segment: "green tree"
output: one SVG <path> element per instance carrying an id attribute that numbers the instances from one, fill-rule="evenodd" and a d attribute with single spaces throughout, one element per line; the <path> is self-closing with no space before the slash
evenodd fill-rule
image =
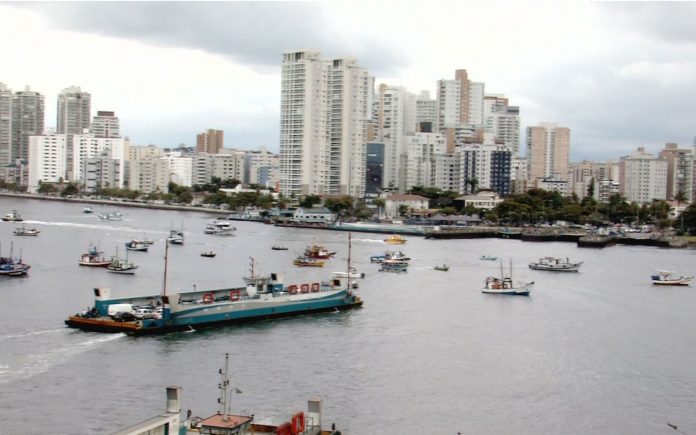
<path id="1" fill-rule="evenodd" d="M 39 181 L 39 185 L 37 191 L 38 193 L 43 194 L 53 193 L 57 191 L 55 185 L 51 183 L 47 183 Z"/>
<path id="2" fill-rule="evenodd" d="M 321 203 L 321 199 L 319 196 L 312 194 L 303 197 L 299 204 L 300 207 L 306 208 L 310 208 L 314 207 L 314 205 Z"/>
<path id="3" fill-rule="evenodd" d="M 79 194 L 79 188 L 76 183 L 71 182 L 67 184 L 61 193 L 61 196 L 64 197 L 69 196 L 73 196 Z"/>
<path id="4" fill-rule="evenodd" d="M 407 216 L 407 215 L 409 211 L 409 206 L 408 206 L 404 204 L 400 204 L 398 208 L 398 215 L 404 217 L 402 216 Z"/>
<path id="5" fill-rule="evenodd" d="M 352 211 L 354 203 L 353 196 L 346 195 L 337 199 L 329 198 L 324 201 L 325 207 L 335 213 L 338 213 L 343 210 L 350 212 Z"/>

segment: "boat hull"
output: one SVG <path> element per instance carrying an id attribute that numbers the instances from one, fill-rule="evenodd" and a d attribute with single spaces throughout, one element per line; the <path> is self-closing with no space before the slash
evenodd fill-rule
<path id="1" fill-rule="evenodd" d="M 690 285 L 691 280 L 679 280 L 665 281 L 667 280 L 659 281 L 656 280 L 652 281 L 653 286 L 654 285 L 673 286 L 686 286 Z"/>
<path id="2" fill-rule="evenodd" d="M 573 265 L 565 267 L 553 267 L 544 265 L 540 265 L 535 263 L 528 264 L 530 269 L 543 271 L 560 272 L 578 272 L 581 265 Z"/>

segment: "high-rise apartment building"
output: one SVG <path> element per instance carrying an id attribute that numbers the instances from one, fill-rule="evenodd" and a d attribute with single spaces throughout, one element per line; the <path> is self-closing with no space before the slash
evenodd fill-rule
<path id="1" fill-rule="evenodd" d="M 66 135 L 62 134 L 56 134 L 55 131 L 50 130 L 42 135 L 34 135 L 28 137 L 29 144 L 28 157 L 28 192 L 33 193 L 37 192 L 39 185 L 43 182 L 55 183 L 64 180 L 66 157 Z"/>
<path id="2" fill-rule="evenodd" d="M 477 126 L 484 126 L 484 108 L 485 84 L 480 82 L 469 82 L 469 89 L 467 97 L 468 99 L 468 113 L 466 118 L 469 122 L 463 123 Z"/>
<path id="3" fill-rule="evenodd" d="M 57 133 L 66 135 L 68 145 L 66 158 L 68 159 L 66 165 L 68 178 L 74 178 L 74 173 L 78 168 L 73 169 L 73 165 L 74 161 L 73 136 L 81 134 L 87 129 L 89 129 L 91 124 L 91 96 L 88 92 L 83 92 L 80 87 L 72 86 L 62 90 L 57 99 L 57 122 L 56 127 Z"/>
<path id="4" fill-rule="evenodd" d="M 677 144 L 671 143 L 666 143 L 664 149 L 660 151 L 658 156 L 667 160 L 667 199 L 675 199 L 680 193 L 683 195 L 685 202 L 694 202 L 694 196 L 693 188 L 694 180 L 694 151 L 691 149 L 680 149 Z"/>
<path id="5" fill-rule="evenodd" d="M 245 152 L 245 182 L 262 186 L 274 188 L 279 181 L 279 157 L 277 154 L 270 152 L 263 146 L 259 151 L 249 151 Z"/>
<path id="6" fill-rule="evenodd" d="M 218 154 L 224 146 L 224 130 L 218 130 L 210 129 L 205 132 L 197 134 L 196 145 L 196 152 L 199 153 Z"/>
<path id="7" fill-rule="evenodd" d="M 98 138 L 120 138 L 120 123 L 118 118 L 113 111 L 97 111 L 97 115 L 93 117 L 91 125 L 91 132 Z"/>
<path id="8" fill-rule="evenodd" d="M 437 100 L 430 98 L 430 93 L 427 91 L 423 91 L 416 97 L 416 124 L 419 131 L 418 126 L 425 122 L 430 123 L 430 124 L 434 130 L 437 123 Z"/>
<path id="9" fill-rule="evenodd" d="M 405 137 L 405 159 L 403 175 L 401 179 L 400 191 L 407 191 L 416 186 L 431 187 L 435 187 L 435 168 L 436 156 L 445 154 L 446 150 L 446 139 L 441 133 L 416 133 Z"/>
<path id="10" fill-rule="evenodd" d="M 570 145 L 570 129 L 553 123 L 540 123 L 540 126 L 532 126 L 527 128 L 527 145 L 528 175 L 530 180 L 552 178 L 559 180 L 566 180 L 568 172 Z"/>
<path id="11" fill-rule="evenodd" d="M 485 131 L 494 135 L 497 143 L 502 143 L 510 148 L 514 156 L 519 156 L 519 146 L 520 122 L 519 107 L 515 106 L 510 106 L 507 98 L 501 95 L 492 95 L 485 95 L 483 106 L 483 114 Z"/>
<path id="12" fill-rule="evenodd" d="M 657 157 L 645 152 L 644 147 L 639 147 L 637 151 L 629 156 L 621 158 L 619 165 L 619 186 L 621 194 L 630 202 L 636 202 L 640 204 L 644 204 L 651 203 L 653 199 L 663 200 L 667 199 L 667 168 L 668 164 L 666 159 Z"/>
<path id="13" fill-rule="evenodd" d="M 366 128 L 370 113 L 368 106 L 370 102 L 369 88 L 371 81 L 366 69 L 360 67 L 355 59 L 345 58 L 322 60 L 318 51 L 284 52 L 282 65 L 281 84 L 280 180 L 281 192 L 287 196 L 296 196 L 311 194 L 342 194 L 362 197 L 365 187 L 365 160 Z"/>
<path id="14" fill-rule="evenodd" d="M 459 91 L 456 97 L 458 101 L 458 113 L 459 115 L 457 124 L 470 124 L 469 114 L 470 112 L 470 98 L 469 94 L 471 83 L 468 77 L 468 73 L 465 69 L 455 70 L 455 81 L 459 84 L 456 87 Z"/>
<path id="15" fill-rule="evenodd" d="M 119 170 L 117 182 L 111 185 L 111 187 L 123 188 L 125 181 L 120 168 L 125 168 L 126 153 L 123 139 L 119 137 L 113 138 L 96 137 L 95 134 L 86 131 L 81 134 L 73 135 L 73 156 L 72 167 L 74 168 L 72 180 L 76 180 L 81 182 L 85 182 L 87 176 L 84 172 L 86 160 L 99 157 L 107 157 L 117 161 Z"/>
<path id="16" fill-rule="evenodd" d="M 462 83 L 458 80 L 443 80 L 437 81 L 437 122 L 436 131 L 442 131 L 449 128 L 454 128 L 462 124 L 462 105 L 466 105 L 467 111 L 467 115 L 463 117 L 468 119 L 468 92 L 466 104 L 464 104 L 462 98 Z"/>
<path id="17" fill-rule="evenodd" d="M 12 111 L 12 142 L 10 154 L 12 161 L 17 159 L 28 161 L 29 153 L 29 137 L 42 135 L 44 132 L 44 96 L 37 92 L 31 91 L 27 85 L 24 91 L 15 92 L 13 96 Z"/>
<path id="18" fill-rule="evenodd" d="M 11 152 L 12 150 L 12 103 L 13 97 L 12 92 L 4 83 L 0 83 L 0 166 L 4 166 L 12 162 L 12 157 Z"/>
<path id="19" fill-rule="evenodd" d="M 402 156 L 405 152 L 405 146 L 406 136 L 414 134 L 416 127 L 416 97 L 404 87 L 388 86 L 383 84 L 379 86 L 378 109 L 379 116 L 378 120 L 378 140 L 384 144 L 383 188 L 400 188 L 400 183 L 403 179 Z"/>

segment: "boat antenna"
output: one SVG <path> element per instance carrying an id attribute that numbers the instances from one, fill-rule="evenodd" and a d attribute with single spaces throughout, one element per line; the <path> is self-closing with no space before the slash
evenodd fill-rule
<path id="1" fill-rule="evenodd" d="M 512 281 L 512 259 L 510 256 L 510 262 L 509 266 L 510 272 L 510 278 Z"/>
<path id="2" fill-rule="evenodd" d="M 165 243 L 165 247 L 164 266 L 163 282 L 162 291 L 162 297 L 166 296 L 167 273 L 168 257 L 168 249 L 169 243 Z"/>
<path id="3" fill-rule="evenodd" d="M 220 393 L 220 397 L 217 399 L 221 409 L 218 412 L 218 414 L 222 414 L 222 420 L 226 422 L 229 421 L 229 413 L 231 406 L 228 394 L 229 381 L 228 374 L 229 353 L 225 353 L 225 367 L 223 372 L 223 369 L 219 369 L 219 373 L 221 376 L 221 380 L 218 386 Z M 243 392 L 237 388 L 233 388 L 230 392 L 234 392 L 238 394 Z"/>

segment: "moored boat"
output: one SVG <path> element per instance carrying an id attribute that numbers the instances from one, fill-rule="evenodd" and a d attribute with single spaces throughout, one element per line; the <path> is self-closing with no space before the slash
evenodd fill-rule
<path id="1" fill-rule="evenodd" d="M 284 250 L 288 250 L 288 247 L 282 246 L 274 245 L 270 248 L 273 250 L 277 250 L 279 251 Z"/>
<path id="2" fill-rule="evenodd" d="M 98 214 L 98 218 L 103 221 L 122 221 L 123 219 L 123 215 L 118 211 L 114 211 L 112 212 L 104 213 L 100 213 Z"/>
<path id="3" fill-rule="evenodd" d="M 93 213 L 93 209 L 91 207 L 87 206 L 83 208 L 83 213 L 89 214 Z"/>
<path id="4" fill-rule="evenodd" d="M 449 266 L 445 264 L 441 264 L 443 265 L 436 265 L 434 268 L 434 270 L 443 271 L 447 271 L 449 270 Z"/>
<path id="5" fill-rule="evenodd" d="M 117 255 L 111 259 L 111 263 L 107 267 L 108 271 L 113 273 L 124 274 L 134 274 L 136 270 L 139 266 L 132 263 L 128 261 L 128 256 L 124 259 L 118 258 L 118 249 L 117 251 Z"/>
<path id="6" fill-rule="evenodd" d="M 694 278 L 694 276 L 690 276 L 678 275 L 675 272 L 666 270 L 659 270 L 651 275 L 652 283 L 655 285 L 685 286 L 689 285 Z"/>
<path id="7" fill-rule="evenodd" d="M 343 286 L 340 279 L 319 282 L 285 285 L 282 275 L 275 273 L 265 276 L 259 276 L 249 281 L 247 287 L 230 287 L 218 289 L 168 294 L 166 290 L 166 262 L 167 254 L 165 250 L 165 278 L 162 293 L 146 296 L 114 299 L 110 298 L 110 290 L 106 288 L 94 288 L 95 302 L 94 308 L 69 317 L 64 323 L 69 327 L 100 332 L 123 332 L 134 335 L 154 334 L 211 327 L 227 324 L 239 323 L 305 314 L 345 310 L 361 307 L 363 302 L 348 285 Z M 138 306 L 162 307 L 160 315 L 150 318 L 134 319 L 133 309 Z"/>
<path id="8" fill-rule="evenodd" d="M 538 262 L 533 262 L 529 264 L 529 268 L 536 270 L 563 272 L 578 272 L 580 267 L 584 262 L 575 262 L 577 263 L 570 262 L 568 258 L 562 259 L 564 258 L 550 257 L 548 256 L 540 258 Z"/>
<path id="9" fill-rule="evenodd" d="M 184 245 L 184 240 L 183 223 L 182 221 L 181 230 L 176 230 L 172 228 L 170 229 L 170 233 L 168 237 L 167 238 L 167 243 L 169 244 Z"/>
<path id="10" fill-rule="evenodd" d="M 207 257 L 211 258 L 216 256 L 216 253 L 212 251 L 205 251 L 200 254 L 203 257 Z"/>
<path id="11" fill-rule="evenodd" d="M 350 267 L 349 271 L 348 272 L 342 271 L 333 272 L 333 275 L 337 277 L 342 278 L 356 279 L 365 278 L 365 273 L 359 273 L 355 267 Z"/>
<path id="12" fill-rule="evenodd" d="M 134 251 L 148 251 L 150 245 L 144 243 L 138 240 L 132 240 L 130 241 L 125 243 L 125 246 L 127 250 Z"/>
<path id="13" fill-rule="evenodd" d="M 97 246 L 90 245 L 87 252 L 83 254 L 78 262 L 79 266 L 100 267 L 106 267 L 111 264 L 111 260 L 108 260 L 103 257 L 103 252 L 99 251 Z"/>
<path id="14" fill-rule="evenodd" d="M 483 255 L 478 259 L 488 261 L 494 261 L 498 259 L 498 257 L 494 256 L 487 255 Z"/>
<path id="15" fill-rule="evenodd" d="M 408 257 L 400 251 L 385 251 L 384 254 L 380 254 L 374 255 L 369 258 L 372 263 L 381 263 L 387 260 L 411 261 L 411 257 Z"/>
<path id="16" fill-rule="evenodd" d="M 405 244 L 408 240 L 396 234 L 389 237 L 385 239 L 384 238 L 384 242 L 391 244 Z"/>
<path id="17" fill-rule="evenodd" d="M 522 283 L 514 283 L 512 279 L 512 262 L 510 262 L 510 276 L 505 276 L 501 259 L 501 273 L 500 277 L 490 277 L 486 278 L 484 285 L 482 289 L 482 293 L 506 295 L 519 295 L 528 296 L 531 291 L 534 282 Z"/>
<path id="18" fill-rule="evenodd" d="M 312 259 L 319 259 L 324 260 L 332 258 L 337 252 L 331 252 L 326 248 L 322 246 L 315 245 L 311 245 L 306 248 L 304 252 L 304 257 Z"/>
<path id="19" fill-rule="evenodd" d="M 14 229 L 13 234 L 16 236 L 38 236 L 40 232 L 41 231 L 35 228 L 28 228 L 24 225 L 22 226 Z"/>
<path id="20" fill-rule="evenodd" d="M 12 222 L 19 222 L 23 221 L 23 219 L 17 210 L 13 210 L 12 212 L 8 213 L 4 216 L 2 218 L 3 221 Z"/>
<path id="21" fill-rule="evenodd" d="M 206 225 L 204 232 L 205 234 L 218 235 L 232 235 L 236 229 L 228 219 L 222 219 L 218 218 L 210 221 Z"/>
<path id="22" fill-rule="evenodd" d="M 379 271 L 386 272 L 406 272 L 409 264 L 407 261 L 402 260 L 390 259 L 382 261 Z"/>

